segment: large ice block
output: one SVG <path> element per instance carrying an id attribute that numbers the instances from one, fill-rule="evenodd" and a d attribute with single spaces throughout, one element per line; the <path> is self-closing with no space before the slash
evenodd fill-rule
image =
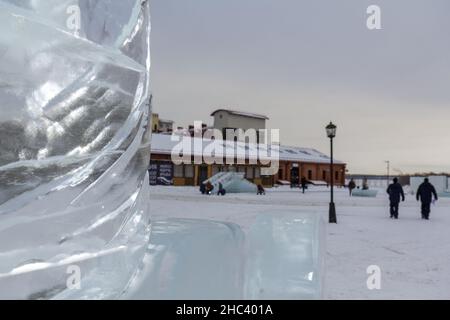
<path id="1" fill-rule="evenodd" d="M 163 221 L 154 221 L 152 229 L 152 235 L 146 256 L 142 263 L 140 271 L 129 285 L 122 298 L 127 299 L 151 299 L 216 300 L 242 299 L 244 278 L 243 268 L 244 258 L 244 234 L 236 224 L 202 220 L 170 219 Z"/>
<path id="2" fill-rule="evenodd" d="M 323 290 L 325 230 L 324 221 L 320 215 L 314 214 L 296 214 L 280 212 L 269 215 L 260 215 L 251 228 L 246 242 L 247 246 L 246 280 L 244 294 L 247 299 L 268 300 L 287 299 L 291 300 L 308 299 L 321 299 Z"/>
<path id="3" fill-rule="evenodd" d="M 197 220 L 178 220 L 154 221 L 152 231 L 152 235 L 146 256 L 136 277 L 130 283 L 122 298 L 129 299 L 157 299 L 230 300 L 241 299 L 252 300 L 281 299 L 318 299 L 322 298 L 324 271 L 324 223 L 320 216 L 304 214 L 293 214 L 281 212 L 276 215 L 261 214 L 255 221 L 246 235 L 239 226 L 231 223 Z"/>
<path id="4" fill-rule="evenodd" d="M 81 268 L 82 280 L 96 279 L 114 284 L 100 291 L 101 283 L 86 289 L 85 295 L 94 298 L 115 297 L 124 289 L 144 256 L 150 233 L 147 168 L 149 163 L 150 143 L 149 119 L 150 109 L 149 73 L 150 67 L 150 27 L 149 4 L 148 0 L 0 0 L 0 284 L 0 298 L 19 298 L 28 299 L 51 298 L 66 291 L 67 272 L 73 264 Z"/>
<path id="5" fill-rule="evenodd" d="M 147 171 L 150 151 L 149 117 L 150 113 L 150 23 L 149 0 L 0 0 L 0 293 L 0 299 L 215 299 L 320 298 L 321 274 L 320 223 L 315 216 L 268 215 L 258 219 L 246 236 L 238 226 L 222 222 L 190 220 L 170 220 L 151 223 L 149 213 L 149 184 Z M 256 192 L 256 187 L 237 175 L 229 175 L 223 181 L 229 192 Z"/>

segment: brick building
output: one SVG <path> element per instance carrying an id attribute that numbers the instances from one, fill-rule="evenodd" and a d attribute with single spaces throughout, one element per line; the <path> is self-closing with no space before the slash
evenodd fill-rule
<path id="1" fill-rule="evenodd" d="M 257 160 L 256 154 L 259 147 L 237 142 L 223 144 L 223 154 L 234 154 L 234 160 L 232 165 L 212 163 L 214 164 L 206 164 L 203 158 L 202 164 L 194 163 L 194 158 L 202 160 L 203 150 L 212 141 L 203 140 L 199 142 L 202 147 L 195 149 L 189 154 L 190 160 L 181 165 L 174 165 L 171 154 L 179 142 L 173 140 L 170 135 L 158 134 L 153 134 L 151 152 L 152 150 L 150 177 L 152 184 L 156 184 L 159 178 L 172 181 L 176 186 L 198 186 L 202 182 L 219 172 L 228 171 L 243 172 L 249 181 L 269 187 L 277 183 L 286 183 L 297 177 L 304 177 L 313 182 L 327 184 L 330 180 L 330 160 L 328 156 L 314 149 L 284 146 L 279 146 L 279 171 L 274 175 L 264 175 L 264 169 L 268 164 Z M 335 159 L 334 172 L 336 185 L 345 185 L 346 164 Z M 192 137 L 192 144 L 197 143 Z M 222 163 L 226 163 L 224 155 Z"/>

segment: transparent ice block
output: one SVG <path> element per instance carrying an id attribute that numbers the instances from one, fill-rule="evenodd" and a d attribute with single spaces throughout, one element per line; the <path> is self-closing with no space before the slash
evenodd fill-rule
<path id="1" fill-rule="evenodd" d="M 71 266 L 80 266 L 82 280 L 95 279 L 88 290 L 79 292 L 89 298 L 112 298 L 118 296 L 137 269 L 137 265 L 142 258 L 150 235 L 150 220 L 148 206 L 148 180 L 146 176 L 149 159 L 150 142 L 148 121 L 150 112 L 149 74 L 150 66 L 150 28 L 149 1 L 143 0 L 0 0 L 0 278 L 0 298 L 38 299 L 52 298 L 65 292 Z"/>

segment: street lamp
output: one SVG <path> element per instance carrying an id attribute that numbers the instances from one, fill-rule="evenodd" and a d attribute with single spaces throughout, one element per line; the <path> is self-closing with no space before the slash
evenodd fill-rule
<path id="1" fill-rule="evenodd" d="M 390 181 L 390 161 L 385 161 L 385 162 L 387 165 L 387 184 L 389 187 Z"/>
<path id="2" fill-rule="evenodd" d="M 330 180 L 331 190 L 330 197 L 331 199 L 329 209 L 329 223 L 337 223 L 336 211 L 334 201 L 334 179 L 333 146 L 333 140 L 336 136 L 336 131 L 337 127 L 331 121 L 330 123 L 326 128 L 327 135 L 330 140 L 330 171 L 331 175 Z"/>

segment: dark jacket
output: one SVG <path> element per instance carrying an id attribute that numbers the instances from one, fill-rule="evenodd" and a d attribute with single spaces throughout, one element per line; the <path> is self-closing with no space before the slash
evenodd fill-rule
<path id="1" fill-rule="evenodd" d="M 433 195 L 435 199 L 438 200 L 438 197 L 436 191 L 434 187 L 431 183 L 427 182 L 423 182 L 418 188 L 416 196 L 417 200 L 421 200 L 423 204 L 424 203 L 430 203 L 433 201 L 432 200 Z"/>
<path id="2" fill-rule="evenodd" d="M 391 203 L 400 203 L 400 199 L 403 201 L 405 201 L 405 197 L 403 189 L 400 183 L 397 182 L 397 183 L 390 184 L 387 190 L 388 195 L 389 193 L 389 198 Z"/>
<path id="3" fill-rule="evenodd" d="M 305 188 L 307 187 L 308 181 L 306 178 L 302 178 L 300 182 L 302 187 Z"/>
<path id="4" fill-rule="evenodd" d="M 356 188 L 356 183 L 354 181 L 350 181 L 348 187 L 348 188 L 352 190 Z"/>

